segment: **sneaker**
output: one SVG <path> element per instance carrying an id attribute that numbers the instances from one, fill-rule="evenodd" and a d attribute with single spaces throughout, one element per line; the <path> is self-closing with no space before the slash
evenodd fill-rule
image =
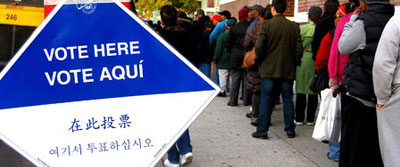
<path id="1" fill-rule="evenodd" d="M 316 124 L 313 122 L 307 122 L 307 126 L 312 126 Z"/>
<path id="2" fill-rule="evenodd" d="M 287 132 L 287 137 L 290 138 L 294 138 L 296 135 L 297 134 L 293 131 L 294 132 Z"/>
<path id="3" fill-rule="evenodd" d="M 330 152 L 327 153 L 327 158 L 330 160 L 337 162 L 339 162 L 339 159 L 336 159 L 332 158 L 329 156 Z"/>
<path id="4" fill-rule="evenodd" d="M 167 167 L 178 167 L 181 165 L 177 164 L 174 164 L 170 163 L 170 162 L 167 158 L 164 162 L 164 166 Z"/>
<path id="5" fill-rule="evenodd" d="M 193 156 L 192 152 L 189 152 L 183 155 L 182 156 L 181 161 L 180 159 L 180 163 L 183 167 L 184 166 L 191 164 L 192 160 L 193 160 Z"/>
<path id="6" fill-rule="evenodd" d="M 268 133 L 253 132 L 252 135 L 252 137 L 260 139 L 268 139 Z"/>
<path id="7" fill-rule="evenodd" d="M 295 125 L 299 126 L 303 126 L 304 124 L 305 123 L 301 122 L 294 121 Z"/>
<path id="8" fill-rule="evenodd" d="M 226 93 L 223 91 L 221 92 L 216 96 L 221 97 L 226 97 Z"/>
<path id="9" fill-rule="evenodd" d="M 248 112 L 250 113 L 246 113 L 246 117 L 249 118 L 251 118 L 253 114 L 253 112 Z"/>

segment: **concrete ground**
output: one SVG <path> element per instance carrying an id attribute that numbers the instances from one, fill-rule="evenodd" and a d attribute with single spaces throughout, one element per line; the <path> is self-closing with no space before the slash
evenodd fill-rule
<path id="1" fill-rule="evenodd" d="M 227 107 L 228 97 L 223 98 L 217 97 L 194 123 L 190 129 L 192 144 L 194 148 L 193 154 L 195 156 L 191 167 L 338 167 L 337 163 L 327 159 L 328 145 L 320 142 L 311 137 L 314 126 L 300 126 L 296 127 L 297 136 L 291 139 L 287 138 L 283 128 L 283 118 L 282 105 L 277 106 L 277 110 L 273 112 L 271 125 L 268 140 L 255 139 L 251 137 L 251 133 L 255 131 L 255 127 L 250 124 L 250 119 L 244 116 L 249 110 L 250 106 Z"/>
<path id="2" fill-rule="evenodd" d="M 226 105 L 228 97 L 222 98 L 217 96 L 213 101 L 193 124 L 190 129 L 190 133 L 193 147 L 194 160 L 190 167 L 337 167 L 338 164 L 327 159 L 328 145 L 315 140 L 311 136 L 313 130 L 313 126 L 298 126 L 296 129 L 297 136 L 292 139 L 287 138 L 286 134 L 283 130 L 283 120 L 282 105 L 277 106 L 277 110 L 273 112 L 272 121 L 273 126 L 270 129 L 268 140 L 253 139 L 250 134 L 255 131 L 255 127 L 250 125 L 250 120 L 244 116 L 249 110 L 249 106 L 230 107 Z M 1 142 L 0 143 L 0 167 L 29 167 L 33 166 Z M 163 166 L 161 162 L 155 166 L 160 167 Z"/>

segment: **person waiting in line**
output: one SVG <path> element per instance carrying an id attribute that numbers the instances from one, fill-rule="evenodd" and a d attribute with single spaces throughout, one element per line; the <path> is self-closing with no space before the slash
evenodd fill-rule
<path id="1" fill-rule="evenodd" d="M 251 22 L 255 18 L 249 17 L 247 8 L 242 8 L 239 12 L 239 22 L 231 28 L 228 34 L 227 45 L 227 51 L 231 54 L 230 71 L 231 82 L 230 91 L 230 98 L 227 104 L 229 106 L 238 106 L 239 89 L 242 81 L 243 83 L 243 70 L 242 65 L 245 53 L 245 49 L 243 45 L 243 41 L 246 34 L 246 31 Z"/>
<path id="2" fill-rule="evenodd" d="M 322 8 L 314 6 L 309 9 L 308 15 L 309 23 L 304 25 L 300 26 L 300 31 L 303 43 L 303 49 L 304 47 L 303 56 L 301 62 L 301 66 L 297 67 L 296 72 L 296 103 L 295 112 L 296 110 L 295 121 L 296 125 L 303 125 L 305 118 L 305 111 L 307 107 L 307 125 L 314 125 L 315 114 L 318 104 L 318 95 L 314 92 L 310 90 L 309 86 L 314 78 L 315 68 L 315 63 L 312 57 L 311 42 L 312 44 L 314 33 L 315 27 L 315 23 L 320 19 L 322 12 Z"/>
<path id="3" fill-rule="evenodd" d="M 197 48 L 196 52 L 198 53 L 199 59 L 199 67 L 198 67 L 201 72 L 209 78 L 211 77 L 211 63 L 213 54 L 210 52 L 209 47 L 210 49 L 209 41 L 209 37 L 210 33 L 206 30 L 206 25 L 210 23 L 210 19 L 209 17 L 204 15 L 204 11 L 200 9 L 198 11 L 197 9 L 195 16 L 196 16 L 196 20 L 194 21 L 193 25 L 190 29 L 190 31 L 194 34 L 196 42 L 196 48 Z"/>
<path id="4" fill-rule="evenodd" d="M 187 37 L 191 35 L 185 31 L 182 27 L 178 25 L 177 21 L 178 13 L 177 9 L 173 6 L 167 5 L 161 8 L 160 12 L 162 24 L 164 25 L 163 29 L 160 31 L 160 35 L 169 43 L 174 47 L 187 59 L 192 62 L 195 61 L 197 55 L 195 51 L 196 49 L 194 41 L 191 41 L 192 38 Z M 190 142 L 189 130 L 186 130 L 173 146 L 170 149 L 167 153 L 169 158 L 164 161 L 164 165 L 167 167 L 178 167 L 182 165 L 187 165 L 191 163 L 193 158 L 192 150 L 192 146 Z"/>
<path id="5" fill-rule="evenodd" d="M 286 19 L 283 14 L 286 10 L 287 6 L 287 2 L 284 0 L 273 0 L 271 10 L 273 17 L 270 21 L 263 22 L 257 41 L 255 48 L 256 57 L 255 61 L 255 65 L 258 65 L 261 77 L 261 99 L 257 130 L 251 135 L 255 138 L 264 139 L 268 139 L 268 132 L 271 120 L 272 107 L 271 102 L 273 95 L 273 90 L 279 85 L 283 99 L 283 107 L 285 130 L 288 138 L 294 138 L 295 136 L 294 112 L 293 95 L 293 83 L 295 78 L 296 66 L 301 64 L 300 63 L 303 50 L 299 26 L 295 23 Z"/>
<path id="6" fill-rule="evenodd" d="M 397 167 L 400 163 L 400 139 L 400 126 L 399 121 L 400 115 L 399 111 L 400 105 L 400 90 L 399 92 L 400 84 L 400 61 L 400 15 L 394 15 L 386 25 L 379 42 L 374 61 L 373 70 L 374 91 L 377 97 L 377 108 L 378 125 L 379 139 L 384 165 L 386 167 Z"/>
<path id="7" fill-rule="evenodd" d="M 227 88 L 229 72 L 230 61 L 231 55 L 227 51 L 226 45 L 227 43 L 227 39 L 228 33 L 230 28 L 235 25 L 236 21 L 233 19 L 229 19 L 226 23 L 225 27 L 226 31 L 219 35 L 216 45 L 215 52 L 213 59 L 214 63 L 215 63 L 218 70 L 219 75 L 220 87 L 223 90 L 217 95 L 220 97 L 226 97 Z"/>
<path id="8" fill-rule="evenodd" d="M 260 94 L 261 92 L 260 87 L 261 81 L 260 74 L 258 70 L 258 67 L 253 65 L 253 66 L 247 69 L 248 70 L 246 78 L 247 83 L 246 86 L 248 91 L 251 91 L 253 94 L 252 101 L 252 105 L 251 109 L 252 111 L 250 116 L 251 120 L 251 125 L 256 126 L 258 125 L 258 119 L 260 100 Z M 254 27 L 250 26 L 247 31 L 243 44 L 247 51 L 249 51 L 253 50 L 257 40 L 258 35 L 260 31 L 262 23 L 266 20 L 270 20 L 272 17 L 272 15 L 270 11 L 272 6 L 268 5 L 265 9 L 261 7 L 261 9 L 258 9 L 259 15 L 258 20 L 259 20 Z M 254 8 L 259 8 L 257 4 Z"/>
<path id="9" fill-rule="evenodd" d="M 390 4 L 389 0 L 360 0 L 360 9 L 353 12 L 350 21 L 346 24 L 343 32 L 339 40 L 339 50 L 341 54 L 349 54 L 349 60 L 346 66 L 345 74 L 342 83 L 343 87 L 341 95 L 342 105 L 342 128 L 339 167 L 346 167 L 370 166 L 379 167 L 383 167 L 378 138 L 378 133 L 376 109 L 376 97 L 374 93 L 372 71 L 376 49 L 384 27 L 394 13 L 394 6 Z"/>
<path id="10" fill-rule="evenodd" d="M 313 56 L 313 60 L 315 60 L 319 47 L 320 49 L 320 44 L 322 40 L 322 39 L 330 30 L 335 29 L 335 20 L 337 9 L 339 5 L 339 4 L 338 0 L 327 0 L 324 4 L 324 11 L 320 20 L 316 23 L 315 28 L 313 39 L 311 47 L 312 47 Z"/>
<path id="11" fill-rule="evenodd" d="M 215 24 L 214 23 L 215 27 L 211 33 L 209 37 L 210 50 L 211 56 L 212 54 L 213 56 L 216 43 L 216 41 L 218 37 L 221 33 L 225 32 L 225 26 L 227 19 L 229 19 L 231 18 L 231 14 L 229 11 L 225 10 L 223 11 L 218 13 L 218 14 L 220 21 L 219 23 Z M 214 81 L 218 86 L 219 84 L 219 79 L 218 72 L 218 68 L 215 68 L 214 72 L 215 76 Z"/>
<path id="12" fill-rule="evenodd" d="M 349 2 L 342 5 L 338 8 L 336 21 L 336 27 L 335 31 L 328 34 L 330 37 L 329 41 L 331 41 L 329 55 L 325 58 L 320 59 L 317 54 L 316 65 L 316 70 L 318 70 L 318 63 L 320 69 L 328 67 L 329 78 L 329 86 L 335 93 L 339 93 L 339 88 L 341 84 L 341 78 L 343 77 L 344 73 L 345 66 L 348 60 L 348 55 L 343 55 L 339 53 L 338 49 L 338 45 L 339 39 L 343 31 L 345 24 L 349 21 L 353 11 L 359 7 L 359 0 L 349 0 Z M 329 151 L 327 155 L 328 159 L 338 162 L 340 155 L 340 143 L 329 141 Z M 322 43 L 324 42 L 321 42 L 321 48 L 323 44 Z M 329 35 L 333 33 L 333 36 Z"/>

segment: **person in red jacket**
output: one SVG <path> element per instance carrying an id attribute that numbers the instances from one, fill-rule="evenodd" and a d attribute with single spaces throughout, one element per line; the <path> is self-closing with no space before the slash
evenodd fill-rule
<path id="1" fill-rule="evenodd" d="M 315 65 L 316 73 L 319 73 L 326 69 L 327 69 L 329 57 L 331 45 L 333 37 L 334 34 L 332 30 L 326 34 L 323 38 L 321 42 L 320 47 L 318 50 L 315 62 Z"/>

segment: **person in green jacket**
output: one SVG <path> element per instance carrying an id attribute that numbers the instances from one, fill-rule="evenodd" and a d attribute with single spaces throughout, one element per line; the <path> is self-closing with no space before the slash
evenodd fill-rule
<path id="1" fill-rule="evenodd" d="M 226 46 L 228 33 L 231 26 L 235 25 L 236 21 L 234 19 L 230 19 L 226 22 L 225 27 L 226 31 L 219 35 L 217 39 L 216 46 L 213 59 L 214 63 L 215 63 L 218 70 L 219 78 L 219 83 L 222 90 L 218 95 L 220 97 L 226 97 L 226 92 L 228 80 L 230 61 L 231 54 L 227 52 Z"/>
<path id="2" fill-rule="evenodd" d="M 314 125 L 315 114 L 318 104 L 318 95 L 314 92 L 310 90 L 309 86 L 313 79 L 315 71 L 315 63 L 312 57 L 312 53 L 311 46 L 313 39 L 315 27 L 315 24 L 321 16 L 322 12 L 322 8 L 314 6 L 309 9 L 308 18 L 310 23 L 300 26 L 300 33 L 302 38 L 302 42 L 304 50 L 303 52 L 303 56 L 301 60 L 301 66 L 297 67 L 296 72 L 296 103 L 295 112 L 296 110 L 295 123 L 297 125 L 304 125 L 305 114 L 305 110 L 307 106 L 307 125 L 311 126 Z"/>

